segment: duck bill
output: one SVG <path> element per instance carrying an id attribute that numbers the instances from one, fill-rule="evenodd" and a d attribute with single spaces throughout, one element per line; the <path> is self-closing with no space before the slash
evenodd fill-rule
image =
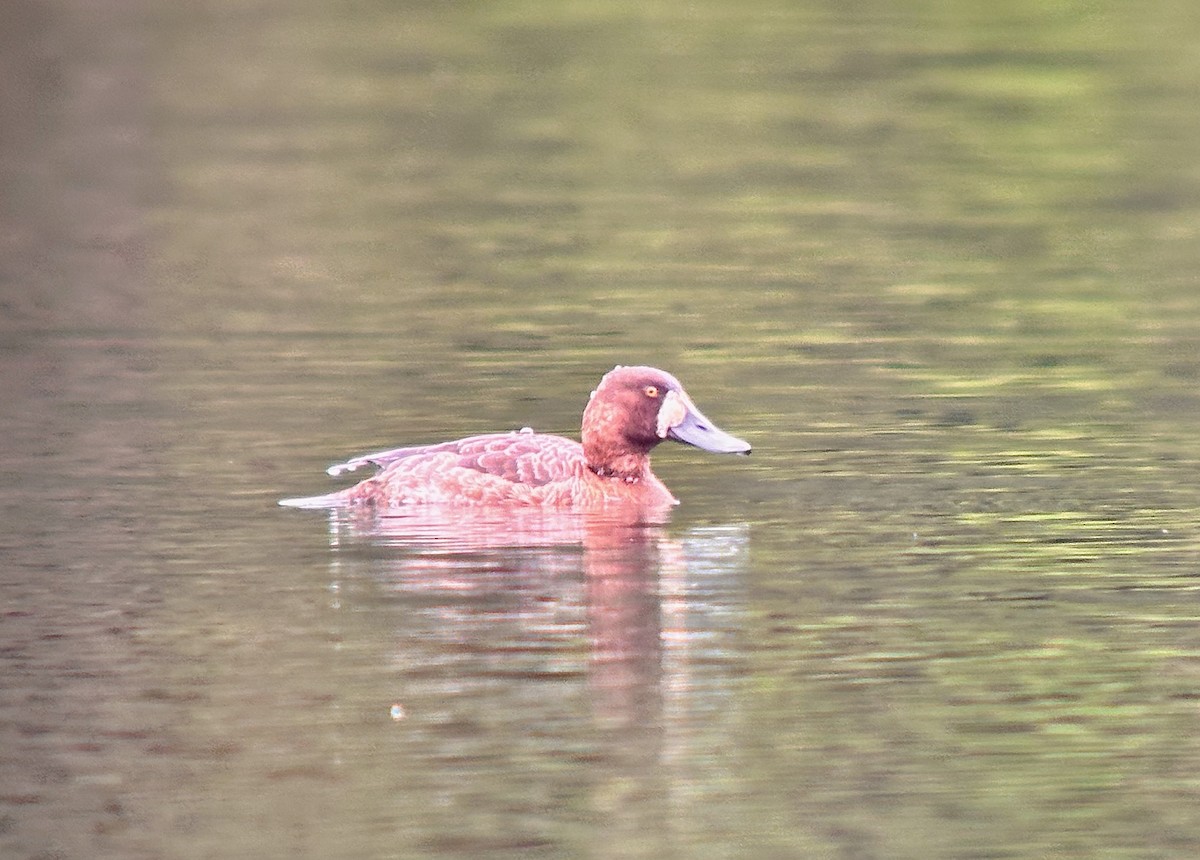
<path id="1" fill-rule="evenodd" d="M 750 454 L 751 447 L 748 443 L 723 431 L 705 417 L 685 395 L 672 391 L 667 396 L 659 413 L 659 436 L 716 453 Z"/>

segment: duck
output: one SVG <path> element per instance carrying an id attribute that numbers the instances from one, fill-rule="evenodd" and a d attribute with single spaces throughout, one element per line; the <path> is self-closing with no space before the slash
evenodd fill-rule
<path id="1" fill-rule="evenodd" d="M 605 374 L 591 393 L 582 416 L 580 441 L 525 428 L 517 431 L 479 435 L 443 443 L 405 447 L 361 455 L 326 469 L 334 477 L 372 466 L 377 472 L 357 484 L 326 495 L 280 500 L 279 505 L 303 508 L 373 507 L 377 510 L 394 510 L 416 505 L 465 506 L 534 506 L 543 508 L 584 510 L 615 505 L 670 506 L 679 502 L 650 468 L 649 452 L 666 439 L 715 453 L 750 454 L 750 444 L 722 430 L 703 415 L 675 376 L 652 366 L 617 366 Z"/>

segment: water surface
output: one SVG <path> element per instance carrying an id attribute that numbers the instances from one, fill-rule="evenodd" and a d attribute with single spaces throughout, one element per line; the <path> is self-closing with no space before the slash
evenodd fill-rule
<path id="1" fill-rule="evenodd" d="M 409 4 L 209 3 L 186 7 L 59 2 L 0 11 L 0 176 L 0 472 L 0 855 L 16 857 L 1188 857 L 1200 850 L 1200 615 L 1197 611 L 1200 332 L 1197 20 L 1188 6 L 819 3 Z M 338 487 L 322 470 L 358 452 L 524 426 L 573 435 L 589 390 L 614 363 L 655 363 L 677 374 L 705 413 L 756 448 L 748 460 L 664 445 L 654 467 L 682 503 L 663 524 L 529 514 L 503 521 L 418 515 L 375 525 L 274 504 Z"/>

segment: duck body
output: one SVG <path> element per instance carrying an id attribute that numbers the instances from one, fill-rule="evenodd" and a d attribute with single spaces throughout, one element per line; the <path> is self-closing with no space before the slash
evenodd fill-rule
<path id="1" fill-rule="evenodd" d="M 677 502 L 652 471 L 627 479 L 603 478 L 588 468 L 582 444 L 563 437 L 524 430 L 516 432 L 481 435 L 445 443 L 398 449 L 370 459 L 382 467 L 378 474 L 334 495 L 349 503 L 395 508 L 416 504 L 457 505 L 535 505 L 553 507 L 582 507 L 594 504 L 630 501 L 655 504 L 673 504 Z"/>
<path id="2" fill-rule="evenodd" d="M 298 507 L 334 507 L 368 504 L 378 509 L 400 509 L 411 505 L 468 506 L 537 506 L 561 509 L 587 509 L 619 504 L 660 507 L 677 504 L 677 500 L 650 469 L 649 451 L 666 438 L 721 453 L 750 453 L 750 445 L 718 428 L 702 415 L 674 377 L 653 367 L 618 367 L 606 374 L 590 397 L 582 419 L 581 442 L 531 430 L 475 436 L 445 443 L 400 448 L 357 457 L 327 470 L 335 476 L 369 465 L 378 469 L 376 474 L 349 488 L 322 496 L 283 500 L 280 504 Z"/>

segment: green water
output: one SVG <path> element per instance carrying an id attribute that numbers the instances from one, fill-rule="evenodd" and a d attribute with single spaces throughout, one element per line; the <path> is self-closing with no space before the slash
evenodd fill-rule
<path id="1" fill-rule="evenodd" d="M 0 548 L 0 855 L 15 857 L 1177 858 L 1200 852 L 1200 487 L 1200 106 L 1200 22 L 1189 3 L 619 3 L 59 3 L 0 8 Z M 663 445 L 654 467 L 682 503 L 666 525 L 642 528 L 536 515 L 503 522 L 409 518 L 379 530 L 274 503 L 342 486 L 322 470 L 358 452 L 524 426 L 573 436 L 588 392 L 614 363 L 654 363 L 678 375 L 705 414 L 755 447 L 749 460 Z"/>

